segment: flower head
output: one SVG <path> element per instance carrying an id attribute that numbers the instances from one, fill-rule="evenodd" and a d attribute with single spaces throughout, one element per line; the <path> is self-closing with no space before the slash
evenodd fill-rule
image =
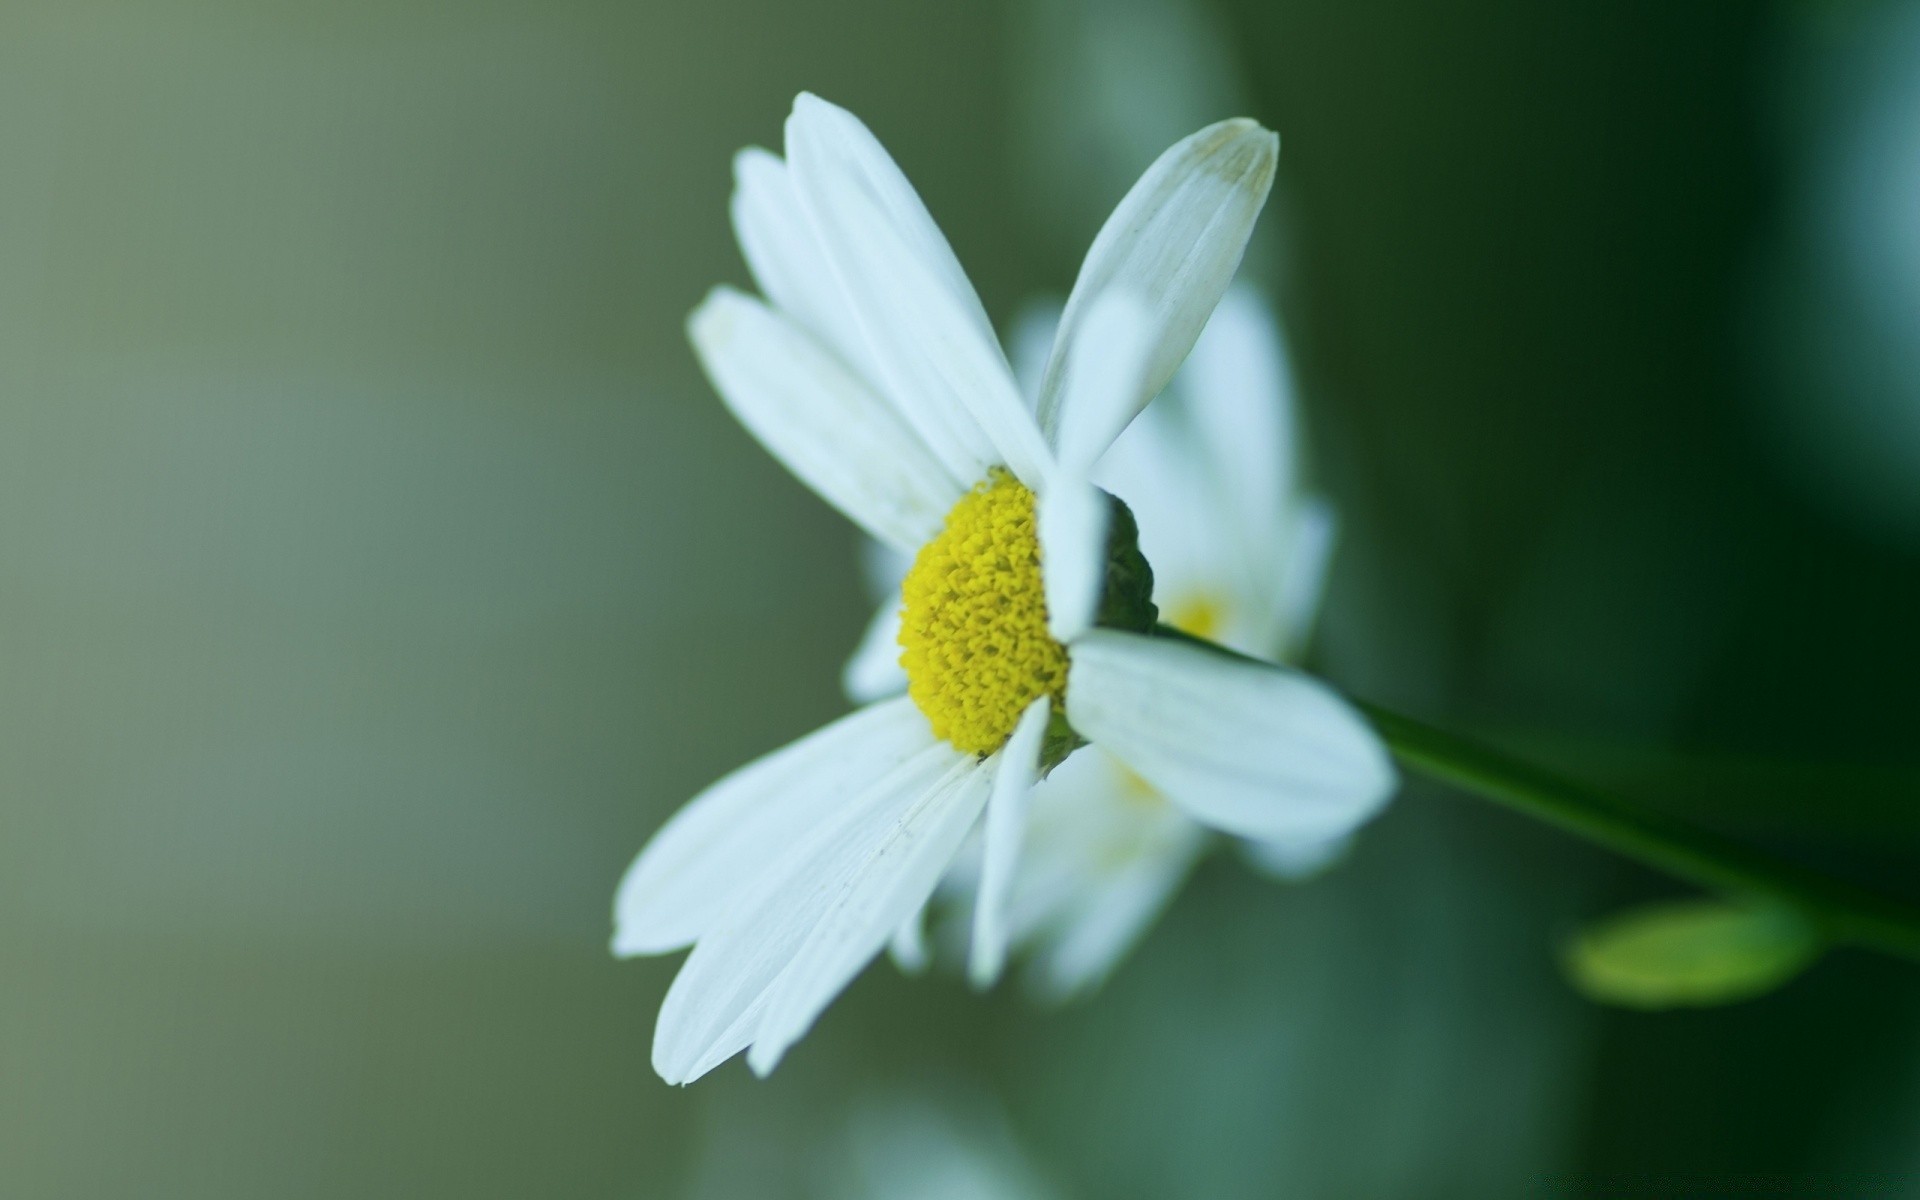
<path id="1" fill-rule="evenodd" d="M 615 952 L 639 955 L 695 946 L 667 995 L 655 1033 L 654 1066 L 670 1082 L 690 1081 L 740 1051 L 764 1074 L 928 898 L 985 810 L 984 855 L 974 943 L 985 973 L 997 972 L 1006 944 L 1005 908 L 1032 788 L 1044 764 L 1087 742 L 1105 746 L 1169 795 L 1206 794 L 1249 827 L 1348 826 L 1383 800 L 1392 772 L 1362 720 L 1319 683 L 1146 634 L 1149 581 L 1124 510 L 1090 481 L 1093 465 L 1181 364 L 1232 276 L 1272 179 L 1278 139 L 1248 119 L 1222 122 L 1184 139 L 1153 164 L 1097 236 L 1063 312 L 1035 405 L 1029 409 L 971 286 L 915 192 L 866 127 L 846 111 L 803 93 L 786 125 L 786 160 L 752 149 L 736 158 L 735 228 L 764 300 L 717 288 L 690 318 L 690 336 L 718 393 L 745 426 L 798 476 L 877 539 L 916 560 L 903 591 L 909 695 L 877 702 L 723 778 L 669 819 L 628 870 L 615 901 Z"/>
<path id="2" fill-rule="evenodd" d="M 1296 655 L 1312 627 L 1333 542 L 1333 517 L 1326 503 L 1298 492 L 1291 376 L 1277 321 L 1261 295 L 1237 284 L 1223 299 L 1165 399 L 1134 422 L 1100 463 L 1095 479 L 1129 504 L 1139 523 L 1141 545 L 1156 566 L 1154 589 L 1165 624 L 1247 655 L 1283 663 Z M 1208 808 L 1204 801 L 1169 797 L 1097 745 L 1077 755 L 1037 786 L 1008 909 L 1011 942 L 1029 955 L 1029 983 L 1044 998 L 1061 999 L 1084 992 L 1104 979 L 1162 910 L 1203 852 L 1218 839 L 1212 824 L 1191 814 Z M 1297 877 L 1321 866 L 1347 843 L 1347 830 L 1237 839 L 1255 865 L 1281 878 Z M 943 886 L 950 911 L 970 910 L 981 882 L 976 852 L 964 855 Z M 869 662 L 859 671 L 876 692 L 898 687 Z M 1027 324 L 1050 330 L 1051 317 L 1035 312 Z"/>

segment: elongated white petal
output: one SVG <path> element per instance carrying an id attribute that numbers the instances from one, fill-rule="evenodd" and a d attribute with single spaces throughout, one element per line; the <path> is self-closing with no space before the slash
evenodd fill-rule
<path id="1" fill-rule="evenodd" d="M 663 1001 L 652 1048 L 654 1067 L 668 1083 L 687 1083 L 748 1046 L 767 1008 L 772 988 L 845 889 L 863 876 L 873 855 L 947 778 L 977 768 L 973 760 L 943 743 L 927 747 L 859 793 L 842 799 L 836 815 L 789 842 L 787 852 L 770 863 L 704 930 Z"/>
<path id="2" fill-rule="evenodd" d="M 725 287 L 715 289 L 689 319 L 689 333 L 716 390 L 742 424 L 802 481 L 873 536 L 903 549 L 915 549 L 940 530 L 947 511 L 965 490 L 898 416 L 813 337 L 756 299 Z"/>
<path id="3" fill-rule="evenodd" d="M 1242 841 L 1240 845 L 1244 857 L 1261 872 L 1283 881 L 1297 881 L 1309 878 L 1323 871 L 1346 855 L 1354 840 L 1350 833 L 1329 838 L 1299 839 L 1276 841 Z"/>
<path id="4" fill-rule="evenodd" d="M 1108 498 L 1083 477 L 1061 472 L 1037 498 L 1037 527 L 1050 633 L 1058 642 L 1069 643 L 1092 625 L 1104 585 L 1110 512 Z"/>
<path id="5" fill-rule="evenodd" d="M 1278 137 L 1245 118 L 1216 123 L 1177 143 L 1152 164 L 1111 215 L 1090 249 L 1066 306 L 1042 388 L 1038 417 L 1051 445 L 1059 447 L 1064 403 L 1073 390 L 1065 377 L 1073 363 L 1072 349 L 1098 297 L 1114 290 L 1139 294 L 1150 309 L 1147 366 L 1131 405 L 1136 412 L 1163 388 L 1190 350 L 1238 266 L 1251 230 L 1270 189 L 1278 153 Z"/>
<path id="6" fill-rule="evenodd" d="M 1038 776 L 1039 759 L 1051 711 L 1052 698 L 1044 696 L 1031 703 L 1000 753 L 985 821 L 983 874 L 975 905 L 968 977 L 977 989 L 989 987 L 997 980 L 1006 962 L 1009 926 L 1007 908 L 1026 824 L 1031 793 Z"/>
<path id="7" fill-rule="evenodd" d="M 735 187 L 730 208 L 735 232 L 753 277 L 767 300 L 816 336 L 876 391 L 880 380 L 863 335 L 794 190 L 787 165 L 773 153 L 756 147 L 740 151 L 734 159 Z"/>
<path id="8" fill-rule="evenodd" d="M 666 952 L 691 944 L 742 891 L 760 877 L 810 829 L 832 817 L 848 800 L 936 742 L 924 718 L 904 696 L 849 715 L 722 778 L 680 809 L 652 838 L 624 876 L 615 897 L 613 952 L 623 956 Z"/>
<path id="9" fill-rule="evenodd" d="M 902 582 L 912 563 L 914 555 L 873 539 L 862 539 L 858 556 L 861 580 L 870 599 L 877 604 L 899 600 Z"/>
<path id="10" fill-rule="evenodd" d="M 1027 951 L 1026 984 L 1044 1000 L 1062 1000 L 1094 986 L 1108 974 L 1158 914 L 1212 836 L 1097 745 L 1077 751 L 1036 786 L 1009 911 L 1013 942 Z"/>
<path id="11" fill-rule="evenodd" d="M 907 677 L 900 663 L 902 651 L 898 641 L 901 624 L 901 602 L 897 597 L 881 605 L 868 624 L 860 643 L 842 670 L 842 686 L 849 699 L 864 704 L 899 695 L 906 690 Z"/>
<path id="12" fill-rule="evenodd" d="M 1199 452 L 1209 466 L 1217 494 L 1228 510 L 1224 516 L 1240 536 L 1233 552 L 1240 556 L 1261 555 L 1270 561 L 1284 540 L 1282 525 L 1294 483 L 1294 404 L 1292 379 L 1277 319 L 1258 292 L 1248 285 L 1234 285 L 1223 295 L 1176 381 L 1199 439 Z"/>
<path id="13" fill-rule="evenodd" d="M 918 974 L 924 971 L 930 960 L 925 927 L 926 917 L 924 904 L 897 927 L 888 943 L 888 954 L 904 974 Z"/>
<path id="14" fill-rule="evenodd" d="M 1232 565 L 1235 545 L 1229 517 L 1222 512 L 1209 487 L 1205 463 L 1195 451 L 1194 441 L 1174 410 L 1156 403 L 1141 413 L 1120 436 L 1099 463 L 1094 478 L 1097 484 L 1129 504 L 1137 523 L 1139 547 L 1153 568 L 1156 600 L 1164 606 L 1184 596 L 1218 592 L 1235 577 L 1221 567 Z"/>
<path id="15" fill-rule="evenodd" d="M 1043 1001 L 1060 1002 L 1082 995 L 1103 983 L 1161 914 L 1196 863 L 1205 844 L 1204 833 L 1190 822 L 1180 834 L 1157 844 L 1150 853 L 1139 853 L 1096 877 L 1087 879 L 1076 903 L 1056 926 L 1048 930 L 1027 971 L 1027 984 Z"/>
<path id="16" fill-rule="evenodd" d="M 984 763 L 961 763 L 898 818 L 884 838 L 872 846 L 853 869 L 825 881 L 832 901 L 771 991 L 747 1059 L 756 1074 L 767 1075 L 789 1047 L 805 1033 L 829 1003 L 881 949 L 903 920 L 926 903 L 985 803 L 996 764 L 991 757 Z"/>
<path id="17" fill-rule="evenodd" d="M 1043 480 L 1051 458 L 974 291 L 944 238 L 907 180 L 868 129 L 847 111 L 803 92 L 786 126 L 786 145 L 792 180 L 895 403 L 958 475 L 971 466 L 975 480 L 1000 461 L 1031 487 Z"/>
<path id="18" fill-rule="evenodd" d="M 1264 840 L 1339 836 L 1377 812 L 1392 793 L 1397 778 L 1382 743 L 1362 717 L 1332 690 L 1302 673 L 1234 658 L 1175 640 L 1093 629 L 1071 646 L 1067 717 L 1079 732 L 1117 757 L 1200 822 L 1226 832 Z"/>
<path id="19" fill-rule="evenodd" d="M 1063 349 L 1067 362 L 1052 444 L 1062 471 L 1085 476 L 1154 393 L 1143 393 L 1146 372 L 1151 369 L 1152 333 L 1149 322 L 1150 314 L 1141 294 L 1116 287 L 1095 297 L 1087 307 L 1082 321 L 1070 331 L 1069 343 Z"/>
<path id="20" fill-rule="evenodd" d="M 1055 339 L 1063 302 L 1055 297 L 1026 303 L 1016 316 L 1007 339 L 1010 362 L 1023 398 L 1031 410 L 1037 403 L 1048 357 Z"/>
<path id="21" fill-rule="evenodd" d="M 1304 647 L 1316 621 L 1337 536 L 1337 517 L 1329 504 L 1313 498 L 1296 505 L 1277 587 L 1273 590 L 1276 627 L 1271 642 L 1289 656 L 1297 655 Z"/>

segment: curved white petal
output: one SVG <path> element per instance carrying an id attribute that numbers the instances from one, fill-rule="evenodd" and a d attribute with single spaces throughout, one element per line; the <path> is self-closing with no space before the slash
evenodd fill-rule
<path id="1" fill-rule="evenodd" d="M 1096 467 L 1095 481 L 1131 505 L 1138 523 L 1140 548 L 1154 567 L 1156 599 L 1170 623 L 1203 606 L 1210 615 L 1210 640 L 1259 657 L 1290 661 L 1306 641 L 1321 591 L 1333 532 L 1333 513 L 1323 502 L 1293 497 L 1291 400 L 1284 353 L 1270 313 L 1254 289 L 1236 283 L 1224 297 L 1170 391 L 1166 401 L 1148 407 L 1118 438 Z"/>
<path id="2" fill-rule="evenodd" d="M 1059 642 L 1069 643 L 1092 625 L 1104 586 L 1110 509 L 1107 497 L 1084 478 L 1061 472 L 1037 498 L 1037 528 L 1050 634 Z"/>
<path id="3" fill-rule="evenodd" d="M 877 604 L 898 600 L 904 578 L 911 566 L 914 555 L 874 539 L 861 539 L 858 560 L 861 579 L 870 599 Z"/>
<path id="4" fill-rule="evenodd" d="M 806 1032 L 829 1003 L 882 948 L 903 920 L 926 903 L 985 804 L 996 763 L 991 757 L 985 763 L 960 763 L 898 818 L 886 834 L 849 870 L 823 884 L 831 896 L 829 905 L 770 992 L 748 1056 L 749 1066 L 760 1076 L 769 1073 L 790 1046 Z"/>
<path id="5" fill-rule="evenodd" d="M 1091 246 L 1066 306 L 1042 388 L 1038 417 L 1051 445 L 1058 447 L 1064 402 L 1073 389 L 1065 376 L 1073 364 L 1072 348 L 1098 297 L 1115 290 L 1137 293 L 1149 307 L 1151 328 L 1145 371 L 1131 405 L 1136 412 L 1161 390 L 1190 350 L 1233 275 L 1271 185 L 1278 153 L 1278 137 L 1243 117 L 1218 123 L 1183 139 L 1157 159 L 1116 208 Z"/>
<path id="6" fill-rule="evenodd" d="M 773 987 L 844 892 L 869 871 L 876 851 L 951 776 L 975 771 L 975 761 L 943 743 L 926 747 L 859 793 L 842 799 L 836 814 L 805 834 L 789 839 L 787 852 L 769 864 L 704 930 L 667 994 L 656 1027 L 653 1051 L 654 1068 L 668 1083 L 688 1083 L 749 1045 L 767 1011 Z"/>
<path id="7" fill-rule="evenodd" d="M 1214 594 L 1235 577 L 1221 568 L 1233 564 L 1236 543 L 1228 520 L 1210 494 L 1206 463 L 1195 451 L 1194 440 L 1173 409 L 1158 404 L 1147 407 L 1122 433 L 1097 466 L 1094 481 L 1130 506 L 1138 527 L 1139 547 L 1153 568 L 1156 600 L 1164 605 L 1182 596 Z"/>
<path id="8" fill-rule="evenodd" d="M 924 904 L 898 926 L 888 942 L 888 954 L 904 974 L 919 974 L 925 970 L 931 959 L 926 937 L 926 914 Z"/>
<path id="9" fill-rule="evenodd" d="M 1014 942 L 1028 953 L 1024 982 L 1043 999 L 1058 1002 L 1091 988 L 1106 977 L 1157 916 L 1212 836 L 1097 745 L 1077 751 L 1036 786 L 1009 911 Z"/>
<path id="10" fill-rule="evenodd" d="M 851 113 L 802 92 L 786 125 L 786 147 L 792 180 L 835 275 L 858 320 L 891 397 L 956 474 L 978 480 L 993 463 L 1002 462 L 1032 488 L 1043 479 L 1051 459 L 972 286 L 916 193 L 871 132 Z"/>
<path id="11" fill-rule="evenodd" d="M 876 390 L 880 379 L 863 335 L 794 190 L 787 165 L 777 156 L 756 146 L 739 151 L 734 160 L 735 189 L 729 206 L 736 236 L 753 277 L 766 299 L 816 336 Z"/>
<path id="12" fill-rule="evenodd" d="M 1296 657 L 1310 638 L 1318 613 L 1337 536 L 1337 518 L 1330 504 L 1318 499 L 1307 499 L 1295 507 L 1278 582 L 1273 592 L 1275 629 L 1271 640 L 1277 652 Z"/>
<path id="13" fill-rule="evenodd" d="M 1085 747 L 1068 756 L 1035 785 L 1012 898 L 1011 926 L 1016 943 L 1056 920 L 1062 911 L 1071 908 L 1106 866 L 1133 857 L 1151 837 L 1163 816 L 1190 826 L 1192 822 L 1155 796 L 1117 760 L 1097 747 Z M 969 892 L 978 892 L 980 872 L 964 880 Z"/>
<path id="14" fill-rule="evenodd" d="M 1198 451 L 1207 463 L 1239 537 L 1235 553 L 1261 555 L 1270 562 L 1284 539 L 1282 525 L 1294 483 L 1294 403 L 1292 379 L 1277 319 L 1260 294 L 1249 285 L 1234 285 L 1223 295 L 1190 354 L 1176 383 L 1198 438 Z"/>
<path id="15" fill-rule="evenodd" d="M 1083 320 L 1073 328 L 1062 351 L 1067 363 L 1052 442 L 1062 472 L 1085 475 L 1155 393 L 1143 391 L 1147 371 L 1151 369 L 1152 334 L 1149 310 L 1139 293 L 1116 287 L 1095 297 L 1087 307 Z"/>
<path id="16" fill-rule="evenodd" d="M 1307 879 L 1323 871 L 1345 856 L 1352 846 L 1354 836 L 1350 833 L 1327 838 L 1299 839 L 1275 841 L 1242 841 L 1239 845 L 1246 860 L 1263 873 L 1275 879 L 1291 882 Z"/>
<path id="17" fill-rule="evenodd" d="M 1206 842 L 1202 831 L 1189 822 L 1182 835 L 1168 840 L 1153 854 L 1140 854 L 1089 881 L 1071 912 L 1046 934 L 1025 971 L 1027 986 L 1042 1000 L 1059 1003 L 1087 993 L 1105 981 L 1165 909 L 1198 860 Z"/>
<path id="18" fill-rule="evenodd" d="M 889 407 L 811 335 L 755 298 L 725 287 L 715 289 L 689 318 L 689 333 L 713 385 L 739 421 L 804 483 L 875 537 L 907 550 L 915 549 L 941 529 L 947 511 L 965 490 Z"/>
<path id="19" fill-rule="evenodd" d="M 848 800 L 936 742 L 922 714 L 904 697 L 850 714 L 725 776 L 686 804 L 655 833 L 621 880 L 614 903 L 614 953 L 623 956 L 662 953 L 691 944 L 735 898 L 768 870 L 807 831 L 832 817 Z"/>
<path id="20" fill-rule="evenodd" d="M 1237 659 L 1177 640 L 1092 629 L 1072 646 L 1066 713 L 1075 729 L 1129 766 L 1197 820 L 1228 833 L 1265 840 L 1338 836 L 1375 814 L 1390 796 L 1397 778 L 1381 741 L 1361 716 L 1332 690 L 1308 676 L 1283 668 Z"/>
<path id="21" fill-rule="evenodd" d="M 897 596 L 892 601 L 882 604 L 871 619 L 858 647 L 842 669 L 842 688 L 854 703 L 869 703 L 900 694 L 906 690 L 907 677 L 900 663 L 902 651 L 898 640 L 901 624 L 901 603 Z"/>
<path id="22" fill-rule="evenodd" d="M 1007 339 L 1010 362 L 1022 396 L 1030 408 L 1036 405 L 1048 357 L 1052 348 L 1062 309 L 1062 301 L 1054 297 L 1026 302 L 1017 314 Z"/>
<path id="23" fill-rule="evenodd" d="M 1005 964 L 1009 937 L 1007 908 L 1026 824 L 1031 793 L 1038 776 L 1039 758 L 1051 712 L 1052 698 L 1043 696 L 1030 703 L 1000 754 L 985 822 L 983 871 L 975 905 L 968 977 L 976 988 L 987 988 L 997 980 Z"/>

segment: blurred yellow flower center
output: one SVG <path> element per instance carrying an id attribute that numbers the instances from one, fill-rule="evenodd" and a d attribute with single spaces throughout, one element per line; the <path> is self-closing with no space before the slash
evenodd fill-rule
<path id="1" fill-rule="evenodd" d="M 1067 651 L 1049 635 L 1035 519 L 1035 494 L 998 468 L 953 506 L 941 533 L 922 547 L 903 583 L 902 627 L 899 637 L 909 693 L 938 735 L 965 752 L 986 755 L 1007 741 L 1025 708 L 1037 697 L 1051 695 L 1057 705 L 1066 688 Z"/>
<path id="2" fill-rule="evenodd" d="M 1191 636 L 1212 640 L 1218 638 L 1226 622 L 1225 605 L 1215 597 L 1203 593 L 1182 598 L 1169 607 L 1167 624 Z"/>

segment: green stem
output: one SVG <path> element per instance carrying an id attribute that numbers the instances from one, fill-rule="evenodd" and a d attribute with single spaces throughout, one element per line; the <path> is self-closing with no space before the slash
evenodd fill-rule
<path id="1" fill-rule="evenodd" d="M 1920 908 L 1841 881 L 1740 842 L 1590 790 L 1489 747 L 1375 705 L 1358 703 L 1395 756 L 1408 769 L 1493 801 L 1711 890 L 1786 902 L 1816 920 L 1830 939 L 1920 961 Z M 1163 625 L 1153 632 L 1244 657 Z"/>
<path id="2" fill-rule="evenodd" d="M 1491 800 L 1706 888 L 1788 902 L 1820 923 L 1830 938 L 1920 961 L 1920 908 L 1834 879 L 1739 842 L 1589 790 L 1485 746 L 1372 704 L 1360 703 L 1396 758 L 1410 769 Z"/>

